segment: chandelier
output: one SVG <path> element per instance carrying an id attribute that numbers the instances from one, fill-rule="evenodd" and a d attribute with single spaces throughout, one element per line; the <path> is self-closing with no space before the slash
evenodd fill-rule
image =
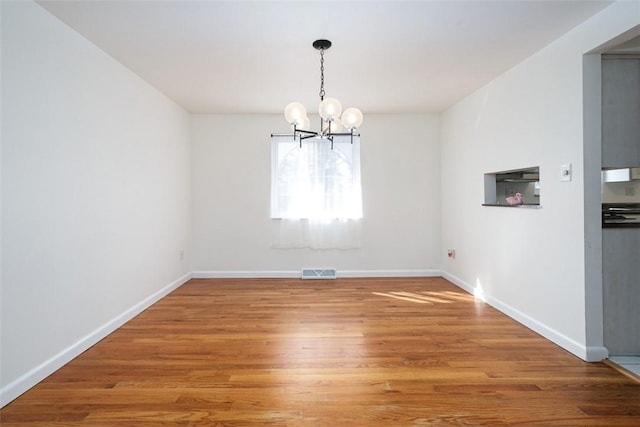
<path id="1" fill-rule="evenodd" d="M 320 103 L 318 109 L 320 117 L 320 129 L 318 132 L 310 130 L 310 123 L 305 106 L 299 102 L 292 102 L 287 105 L 284 111 L 285 118 L 292 127 L 293 131 L 293 139 L 299 141 L 301 148 L 303 139 L 316 138 L 330 141 L 333 150 L 333 140 L 334 136 L 349 136 L 353 144 L 354 131 L 362 124 L 363 116 L 360 110 L 356 108 L 348 108 L 343 111 L 341 104 L 337 99 L 330 97 L 325 97 L 324 80 L 324 52 L 331 47 L 332 43 L 328 40 L 321 39 L 313 42 L 313 47 L 320 52 Z"/>

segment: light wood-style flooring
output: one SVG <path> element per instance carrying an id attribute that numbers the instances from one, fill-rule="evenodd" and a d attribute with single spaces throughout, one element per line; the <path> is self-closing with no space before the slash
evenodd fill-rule
<path id="1" fill-rule="evenodd" d="M 1 410 L 0 423 L 3 427 L 16 426 L 349 426 L 640 426 L 640 384 L 602 363 L 586 363 L 440 278 L 382 278 L 323 280 L 191 280 Z"/>

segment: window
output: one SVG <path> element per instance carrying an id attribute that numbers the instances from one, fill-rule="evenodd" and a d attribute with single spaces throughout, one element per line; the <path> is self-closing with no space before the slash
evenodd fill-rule
<path id="1" fill-rule="evenodd" d="M 360 178 L 359 137 L 353 137 L 353 144 L 350 137 L 334 137 L 333 150 L 329 140 L 311 139 L 303 141 L 301 145 L 290 136 L 274 136 L 271 143 L 272 151 L 271 212 L 271 218 L 290 219 L 329 220 L 338 219 L 362 219 L 362 200 Z"/>

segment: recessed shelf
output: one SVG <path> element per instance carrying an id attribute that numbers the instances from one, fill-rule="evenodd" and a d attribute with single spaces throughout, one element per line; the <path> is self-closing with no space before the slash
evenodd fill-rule
<path id="1" fill-rule="evenodd" d="M 498 207 L 505 208 L 510 208 L 531 209 L 540 209 L 543 207 L 540 205 L 535 205 L 531 204 L 523 205 L 509 205 L 505 203 L 506 204 L 491 204 L 483 203 L 482 206 Z"/>
<path id="2" fill-rule="evenodd" d="M 535 209 L 540 208 L 540 181 L 539 166 L 517 169 L 488 173 L 484 174 L 484 190 L 485 190 L 483 206 L 506 207 L 531 208 Z"/>

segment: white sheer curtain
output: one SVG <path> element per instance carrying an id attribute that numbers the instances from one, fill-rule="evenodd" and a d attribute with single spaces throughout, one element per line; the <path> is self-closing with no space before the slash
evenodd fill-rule
<path id="1" fill-rule="evenodd" d="M 302 142 L 302 146 L 291 137 L 273 136 L 272 141 L 272 162 L 271 217 L 275 219 L 273 248 L 347 249 L 359 247 L 362 212 L 362 201 L 360 177 L 360 167 L 359 138 L 354 136 L 352 144 L 350 137 L 334 138 L 333 149 L 329 140 L 309 139 Z"/>

